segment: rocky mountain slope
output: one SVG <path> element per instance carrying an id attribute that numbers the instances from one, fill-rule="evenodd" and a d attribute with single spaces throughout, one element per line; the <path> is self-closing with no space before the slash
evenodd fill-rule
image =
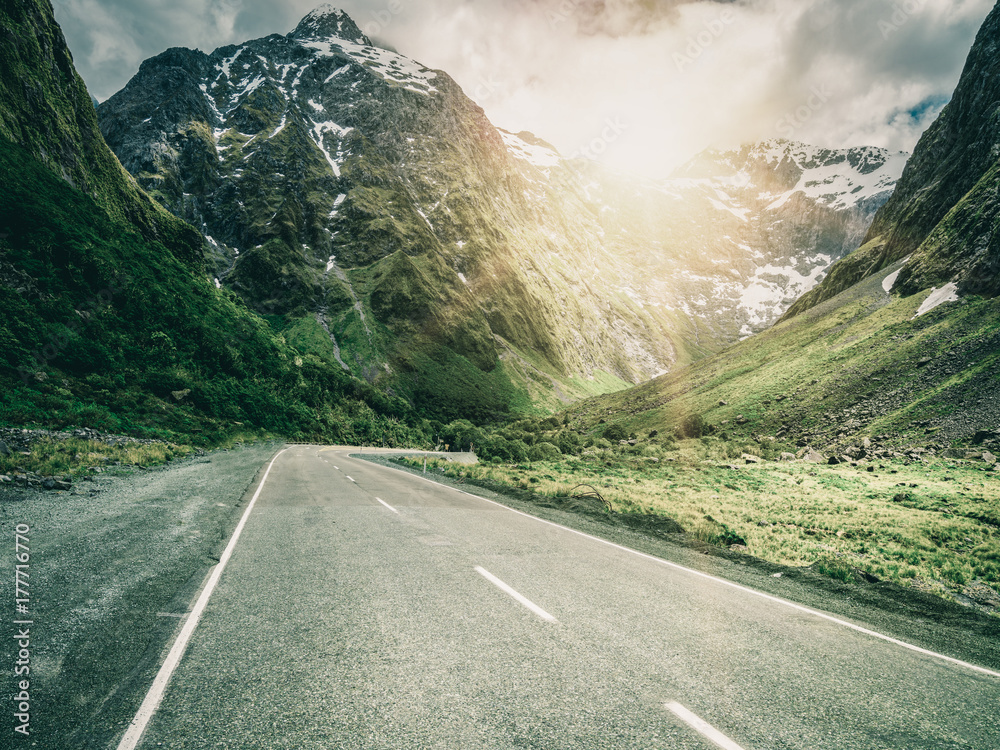
<path id="1" fill-rule="evenodd" d="M 996 377 L 1000 345 L 1000 309 L 997 242 L 1000 76 L 995 54 L 1000 36 L 1000 5 L 990 15 L 978 37 L 953 100 L 921 140 L 891 200 L 881 209 L 865 246 L 833 267 L 828 278 L 805 297 L 773 328 L 675 374 L 634 390 L 585 404 L 579 411 L 584 422 L 592 426 L 601 420 L 623 423 L 628 431 L 669 430 L 695 421 L 717 436 L 761 442 L 793 451 L 811 446 L 857 457 L 882 444 L 882 450 L 919 449 L 905 454 L 918 460 L 922 451 L 945 451 L 955 446 L 1000 449 L 1000 380 Z"/>
<path id="2" fill-rule="evenodd" d="M 645 188 L 645 211 L 649 234 L 642 245 L 629 244 L 630 233 L 644 224 L 627 206 L 618 206 L 608 217 L 619 222 L 615 236 L 620 251 L 643 273 L 635 280 L 646 299 L 679 309 L 686 319 L 696 322 L 701 338 L 715 342 L 713 349 L 769 328 L 797 298 L 818 284 L 832 263 L 858 248 L 877 210 L 887 201 L 906 161 L 906 155 L 873 148 L 831 150 L 785 141 L 771 141 L 728 152 L 706 151 L 676 172 L 671 179 Z"/>
<path id="3" fill-rule="evenodd" d="M 706 154 L 675 180 L 643 183 L 606 173 L 590 162 L 565 158 L 533 135 L 500 132 L 446 74 L 372 45 L 345 13 L 326 5 L 309 14 L 288 36 L 274 35 L 210 53 L 175 48 L 145 62 L 133 81 L 98 109 L 103 134 L 126 168 L 173 213 L 200 228 L 213 250 L 214 276 L 300 340 L 308 340 L 331 362 L 447 417 L 472 407 L 455 393 L 498 393 L 501 401 L 547 405 L 645 380 L 767 326 L 836 259 L 853 249 L 898 174 L 899 158 L 876 150 L 825 152 L 779 142 L 728 154 Z"/>
<path id="4" fill-rule="evenodd" d="M 215 288 L 205 276 L 202 236 L 150 199 L 124 170 L 101 137 L 94 106 L 76 70 L 47 0 L 21 0 L 0 5 L 0 181 L 0 425 L 87 426 L 179 441 L 213 442 L 239 432 L 391 442 L 420 438 L 422 425 L 406 404 L 378 392 L 290 344 L 232 294 Z"/>
<path id="5" fill-rule="evenodd" d="M 795 315 L 902 259 L 908 259 L 894 281 L 897 291 L 908 295 L 929 287 L 948 285 L 952 292 L 993 295 L 1000 291 L 1000 252 L 995 229 L 1000 218 L 997 190 L 1000 162 L 1000 5 L 989 14 L 979 33 L 953 97 L 936 122 L 922 136 L 891 199 L 877 215 L 861 249 L 831 270 L 829 280 L 799 302 L 788 313 Z"/>

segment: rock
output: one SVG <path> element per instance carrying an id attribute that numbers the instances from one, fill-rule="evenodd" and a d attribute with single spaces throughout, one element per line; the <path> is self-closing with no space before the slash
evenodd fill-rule
<path id="1" fill-rule="evenodd" d="M 992 453 L 988 451 L 982 454 L 982 458 L 986 463 L 991 464 L 997 464 L 998 460 L 997 456 Z"/>
<path id="2" fill-rule="evenodd" d="M 998 436 L 997 430 L 980 430 L 975 433 L 972 441 L 974 445 L 979 445 L 987 440 L 992 439 Z"/>
<path id="3" fill-rule="evenodd" d="M 827 461 L 827 465 L 838 465 L 842 463 L 842 459 L 835 456 L 830 456 Z"/>
<path id="4" fill-rule="evenodd" d="M 758 464 L 762 463 L 762 459 L 758 457 L 747 454 L 743 454 L 741 457 L 745 462 L 747 464 Z"/>
<path id="5" fill-rule="evenodd" d="M 803 460 L 809 463 L 822 464 L 827 462 L 827 458 L 821 454 L 815 451 L 808 451 L 803 455 Z"/>
<path id="6" fill-rule="evenodd" d="M 795 454 L 784 452 L 780 456 L 780 461 L 794 461 L 796 458 Z"/>
<path id="7" fill-rule="evenodd" d="M 173 398 L 178 401 L 182 401 L 190 394 L 191 390 L 189 389 L 185 389 L 183 390 L 170 392 Z"/>
<path id="8" fill-rule="evenodd" d="M 750 421 L 743 415 L 741 414 L 736 417 L 735 422 L 739 425 L 745 425 Z"/>
<path id="9" fill-rule="evenodd" d="M 728 402 L 727 402 L 724 400 L 720 400 L 719 402 L 719 406 L 722 407 L 728 406 Z"/>
<path id="10" fill-rule="evenodd" d="M 6 475 L 0 475 L 0 484 L 12 483 L 14 481 L 13 480 L 10 476 Z"/>
<path id="11" fill-rule="evenodd" d="M 729 546 L 729 551 L 740 552 L 745 552 L 749 550 L 745 545 L 739 544 L 733 544 Z"/>
<path id="12" fill-rule="evenodd" d="M 4 442 L 0 440 L 0 455 L 7 456 L 11 455 L 12 452 L 9 446 Z"/>
<path id="13" fill-rule="evenodd" d="M 862 447 L 866 452 L 871 450 L 872 446 L 872 442 L 870 438 L 866 437 L 862 441 Z"/>
<path id="14" fill-rule="evenodd" d="M 54 478 L 49 477 L 42 480 L 42 487 L 47 490 L 51 490 L 55 489 L 56 481 Z"/>
<path id="15" fill-rule="evenodd" d="M 916 363 L 918 367 L 923 367 L 931 363 L 933 359 L 929 357 L 924 357 Z"/>
<path id="16" fill-rule="evenodd" d="M 880 582 L 881 579 L 876 575 L 855 567 L 851 571 L 854 578 L 859 582 L 876 583 Z"/>
<path id="17" fill-rule="evenodd" d="M 783 401 L 787 400 L 788 396 L 784 395 L 779 395 L 775 397 L 775 401 L 779 403 L 783 402 Z"/>
<path id="18" fill-rule="evenodd" d="M 970 585 L 963 590 L 963 594 L 974 602 L 982 606 L 993 608 L 1000 607 L 1000 594 L 989 586 L 978 582 Z"/>

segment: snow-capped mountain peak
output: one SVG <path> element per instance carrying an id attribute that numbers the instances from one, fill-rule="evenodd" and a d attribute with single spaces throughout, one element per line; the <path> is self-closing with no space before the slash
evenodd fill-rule
<path id="1" fill-rule="evenodd" d="M 323 4 L 312 11 L 304 17 L 289 37 L 298 41 L 340 39 L 352 42 L 359 45 L 372 46 L 371 42 L 346 12 L 329 4 Z"/>
<path id="2" fill-rule="evenodd" d="M 884 204 L 902 173 L 908 157 L 905 152 L 893 153 L 881 148 L 865 147 L 846 149 L 831 149 L 778 139 L 766 141 L 730 151 L 706 151 L 677 171 L 675 178 L 709 180 L 714 184 L 743 191 L 744 196 L 766 201 L 770 210 L 776 210 L 784 206 L 797 195 L 836 210 L 868 207 L 873 201 Z"/>

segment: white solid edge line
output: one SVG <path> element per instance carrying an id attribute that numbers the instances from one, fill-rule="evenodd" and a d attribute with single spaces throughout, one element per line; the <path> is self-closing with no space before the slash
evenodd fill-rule
<path id="1" fill-rule="evenodd" d="M 168 654 L 130 725 L 118 746 L 117 750 L 133 750 L 138 744 L 150 720 L 155 713 L 161 701 L 168 683 L 180 661 L 207 605 L 209 599 L 230 557 L 253 508 L 262 491 L 272 467 L 277 459 L 289 449 L 285 448 L 272 459 L 254 495 L 236 528 L 228 544 L 211 574 L 207 583 Z"/>
<path id="2" fill-rule="evenodd" d="M 666 703 L 666 708 L 692 728 L 724 750 L 743 750 L 740 746 L 709 724 L 680 704 L 675 702 Z"/>
<path id="3" fill-rule="evenodd" d="M 390 505 L 380 498 L 376 497 L 376 501 L 380 503 L 394 513 L 399 514 L 398 510 Z"/>
<path id="4" fill-rule="evenodd" d="M 486 579 L 545 621 L 556 623 L 557 619 L 519 593 L 507 584 L 480 566 L 476 566 L 475 570 Z"/>
<path id="5" fill-rule="evenodd" d="M 752 595 L 822 619 L 915 652 L 993 677 L 1000 678 L 1000 672 L 995 671 L 917 646 L 796 603 L 666 560 L 609 541 L 509 507 L 495 501 L 437 482 L 432 479 L 391 467 L 372 464 L 375 466 L 398 472 L 477 499 L 522 516 L 566 531 L 649 560 Z"/>

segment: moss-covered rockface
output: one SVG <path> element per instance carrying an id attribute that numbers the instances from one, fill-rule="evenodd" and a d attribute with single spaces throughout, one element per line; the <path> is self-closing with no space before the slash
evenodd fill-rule
<path id="1" fill-rule="evenodd" d="M 406 403 L 357 380 L 277 333 L 233 293 L 216 288 L 204 275 L 201 235 L 151 200 L 120 165 L 100 136 L 92 103 L 74 67 L 46 0 L 25 0 L 0 6 L 0 28 L 8 37 L 3 46 L 0 107 L 0 399 L 0 425 L 91 426 L 107 432 L 125 432 L 207 444 L 240 433 L 351 441 L 421 442 L 425 426 Z"/>

